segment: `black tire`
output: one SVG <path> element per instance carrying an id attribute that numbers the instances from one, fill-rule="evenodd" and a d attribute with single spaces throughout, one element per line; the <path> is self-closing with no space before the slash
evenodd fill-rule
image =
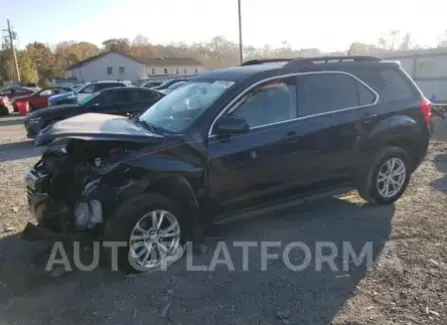
<path id="1" fill-rule="evenodd" d="M 5 106 L 0 106 L 0 116 L 8 116 L 10 114 L 8 108 Z"/>
<path id="2" fill-rule="evenodd" d="M 117 265 L 119 271 L 125 275 L 152 271 L 152 269 L 144 270 L 136 268 L 130 263 L 129 256 L 130 248 L 129 243 L 131 234 L 133 229 L 139 220 L 146 214 L 154 210 L 166 210 L 175 216 L 180 226 L 180 249 L 183 250 L 183 246 L 191 236 L 191 227 L 182 208 L 173 200 L 163 195 L 155 193 L 144 193 L 122 203 L 111 218 L 107 221 L 104 233 L 104 241 L 109 242 L 117 242 L 126 243 L 126 246 L 118 248 Z M 114 262 L 111 258 L 112 249 L 108 249 L 108 255 L 109 261 Z"/>
<path id="3" fill-rule="evenodd" d="M 35 108 L 34 107 L 31 103 L 29 103 L 29 107 L 28 112 L 29 113 L 33 112 Z"/>
<path id="4" fill-rule="evenodd" d="M 376 205 L 383 205 L 392 204 L 402 196 L 406 189 L 410 180 L 411 174 L 411 161 L 406 151 L 398 147 L 390 146 L 383 148 L 370 165 L 366 168 L 363 171 L 359 176 L 357 182 L 357 189 L 360 196 L 369 203 Z M 392 158 L 397 158 L 404 163 L 406 172 L 404 181 L 400 189 L 393 195 L 389 197 L 385 197 L 378 191 L 377 180 L 380 170 L 385 163 Z"/>

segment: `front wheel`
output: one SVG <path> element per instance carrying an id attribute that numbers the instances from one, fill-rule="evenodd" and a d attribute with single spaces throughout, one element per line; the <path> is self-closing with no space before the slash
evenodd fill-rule
<path id="1" fill-rule="evenodd" d="M 383 149 L 376 158 L 363 173 L 359 178 L 357 189 L 361 197 L 370 203 L 378 205 L 391 204 L 400 198 L 407 188 L 411 174 L 411 162 L 407 153 L 401 148 L 389 146 Z"/>
<path id="2" fill-rule="evenodd" d="M 119 248 L 117 256 L 111 256 L 112 261 L 117 258 L 117 265 L 120 271 L 125 274 L 138 273 L 163 270 L 177 261 L 183 254 L 183 245 L 188 238 L 189 226 L 182 210 L 176 202 L 162 195 L 153 193 L 151 194 L 143 194 L 124 203 L 118 208 L 117 212 L 108 223 L 106 227 L 105 240 L 112 242 L 121 242 L 127 246 Z"/>

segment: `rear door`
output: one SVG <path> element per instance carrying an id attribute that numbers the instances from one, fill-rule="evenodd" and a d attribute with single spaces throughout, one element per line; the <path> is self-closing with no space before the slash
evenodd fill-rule
<path id="1" fill-rule="evenodd" d="M 312 182 L 323 180 L 343 178 L 351 173 L 356 163 L 355 151 L 357 143 L 368 124 L 374 120 L 374 110 L 377 104 L 378 96 L 370 87 L 354 76 L 348 73 L 334 71 L 303 74 L 297 77 L 298 97 L 298 109 L 300 136 L 299 146 L 302 153 L 306 152 L 312 163 L 308 176 L 310 177 Z"/>

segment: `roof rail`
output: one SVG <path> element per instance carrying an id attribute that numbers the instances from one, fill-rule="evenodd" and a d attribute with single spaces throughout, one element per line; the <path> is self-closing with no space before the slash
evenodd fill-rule
<path id="1" fill-rule="evenodd" d="M 357 62 L 379 62 L 383 60 L 379 58 L 372 56 L 321 56 L 323 57 L 300 58 L 291 61 L 284 66 L 284 68 L 288 68 L 306 65 L 309 65 L 317 63 L 329 63 L 329 61 L 334 61 L 339 63 L 344 62 L 348 62 L 352 61 Z"/>
<path id="2" fill-rule="evenodd" d="M 287 63 L 292 61 L 295 59 L 289 58 L 278 58 L 274 59 L 256 59 L 247 61 L 241 64 L 240 66 L 246 66 L 263 64 L 268 63 L 276 63 L 285 62 Z"/>

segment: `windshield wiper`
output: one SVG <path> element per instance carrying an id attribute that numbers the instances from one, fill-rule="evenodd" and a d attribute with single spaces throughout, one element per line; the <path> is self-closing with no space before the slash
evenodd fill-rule
<path id="1" fill-rule="evenodd" d="M 135 123 L 136 124 L 141 125 L 148 130 L 153 133 L 162 133 L 157 131 L 158 128 L 151 124 L 143 120 L 139 119 L 139 116 L 137 115 L 130 117 L 131 121 Z"/>

